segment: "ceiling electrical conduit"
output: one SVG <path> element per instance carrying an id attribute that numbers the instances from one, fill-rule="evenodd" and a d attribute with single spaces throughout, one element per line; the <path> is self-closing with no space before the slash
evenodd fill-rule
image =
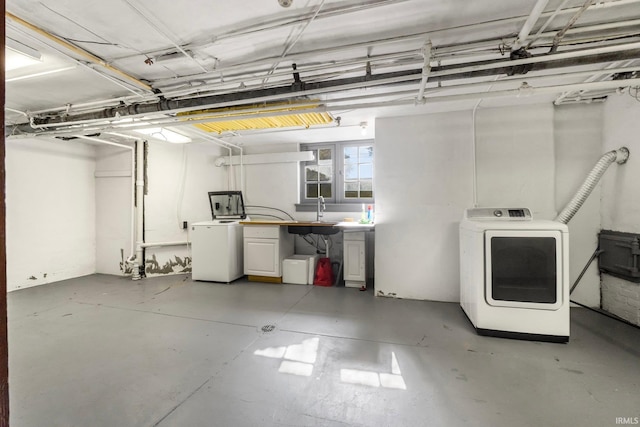
<path id="1" fill-rule="evenodd" d="M 630 154 L 626 146 L 621 148 L 605 153 L 599 160 L 593 168 L 577 192 L 571 200 L 554 220 L 566 224 L 567 224 L 582 206 L 597 184 L 609 166 L 614 162 L 621 164 L 625 164 Z"/>

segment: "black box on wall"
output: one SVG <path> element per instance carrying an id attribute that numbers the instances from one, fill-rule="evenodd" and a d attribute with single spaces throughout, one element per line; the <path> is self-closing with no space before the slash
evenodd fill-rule
<path id="1" fill-rule="evenodd" d="M 640 283 L 640 273 L 639 269 L 640 265 L 640 234 L 629 233 L 606 230 L 602 230 L 599 235 L 599 248 L 602 252 L 599 257 L 599 268 L 601 272 L 608 274 L 630 281 Z"/>

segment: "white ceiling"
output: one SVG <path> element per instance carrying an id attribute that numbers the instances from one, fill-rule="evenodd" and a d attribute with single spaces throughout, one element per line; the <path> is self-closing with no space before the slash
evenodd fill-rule
<path id="1" fill-rule="evenodd" d="M 372 137 L 376 117 L 474 108 L 483 97 L 482 107 L 558 100 L 568 83 L 611 81 L 613 75 L 593 73 L 606 67 L 634 71 L 640 64 L 640 0 L 592 1 L 590 6 L 583 0 L 511 0 L 507 1 L 429 0 L 294 0 L 289 8 L 280 7 L 278 0 L 211 1 L 127 0 L 7 0 L 6 41 L 22 43 L 42 53 L 40 64 L 6 72 L 6 107 L 7 131 L 12 134 L 59 132 L 86 134 L 121 126 L 113 121 L 129 115 L 143 121 L 171 119 L 177 112 L 232 105 L 255 105 L 265 100 L 319 99 L 324 109 L 342 120 L 320 128 L 247 131 L 215 135 L 233 143 L 308 142 Z M 535 60 L 543 64 L 573 51 L 590 58 L 589 65 L 571 61 L 555 68 L 507 76 L 504 70 L 481 76 L 456 73 L 452 78 L 438 82 L 446 66 L 473 70 L 475 61 L 507 61 L 520 31 L 536 6 L 544 6 L 523 43 Z M 603 98 L 621 86 L 639 86 L 636 79 L 602 88 L 583 87 L 584 92 L 565 93 L 563 103 Z M 425 102 L 417 102 L 425 45 L 430 40 L 429 63 L 431 70 L 425 84 Z M 366 77 L 368 61 L 372 78 L 397 71 L 411 80 L 374 85 Z M 562 37 L 554 54 L 549 53 L 555 35 L 574 18 L 575 22 Z M 69 124 L 28 129 L 17 124 L 61 121 L 60 116 Z M 343 78 L 361 82 L 360 87 L 337 85 Z M 525 81 L 533 88 L 559 87 L 541 90 L 517 90 Z M 292 63 L 297 65 L 301 82 L 295 85 Z M 360 122 L 369 123 L 367 135 L 362 136 Z M 179 126 L 182 133 L 192 133 L 191 126 Z M 163 111 L 150 115 L 151 106 L 156 106 Z M 543 25 L 547 25 L 540 37 L 534 37 Z M 315 85 L 334 86 L 317 90 Z M 195 98 L 204 105 L 194 107 Z M 610 52 L 606 58 L 593 56 Z M 637 79 L 637 73 L 625 77 Z"/>

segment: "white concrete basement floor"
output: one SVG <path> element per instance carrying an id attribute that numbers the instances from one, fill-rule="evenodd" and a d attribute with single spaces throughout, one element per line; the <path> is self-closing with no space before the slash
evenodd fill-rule
<path id="1" fill-rule="evenodd" d="M 9 320 L 11 426 L 46 426 L 395 426 L 615 426 L 617 417 L 640 417 L 640 330 L 583 309 L 572 309 L 571 341 L 567 344 L 538 343 L 477 336 L 457 304 L 380 298 L 356 289 L 250 283 L 242 280 L 230 285 L 190 281 L 190 276 L 159 277 L 136 282 L 114 276 L 95 275 L 9 293 Z M 265 325 L 275 325 L 273 332 L 262 332 Z"/>

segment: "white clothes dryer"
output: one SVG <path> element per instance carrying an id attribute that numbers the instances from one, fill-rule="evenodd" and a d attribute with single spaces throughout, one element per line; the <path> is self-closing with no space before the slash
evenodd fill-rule
<path id="1" fill-rule="evenodd" d="M 570 334 L 569 299 L 569 243 L 567 226 L 559 222 L 544 220 L 533 220 L 530 210 L 525 208 L 477 208 L 467 210 L 460 226 L 460 296 L 462 308 L 478 333 L 484 335 L 567 343 Z"/>

